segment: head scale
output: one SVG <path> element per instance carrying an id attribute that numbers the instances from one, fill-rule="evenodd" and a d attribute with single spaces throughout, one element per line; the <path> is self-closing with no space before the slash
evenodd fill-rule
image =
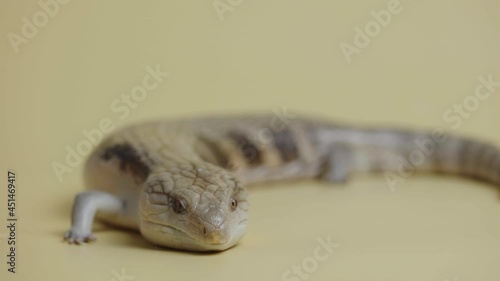
<path id="1" fill-rule="evenodd" d="M 248 204 L 246 191 L 236 179 L 228 171 L 207 163 L 187 163 L 173 167 L 157 169 L 148 177 L 141 195 L 140 203 L 140 230 L 145 238 L 156 244 L 173 248 L 194 251 L 218 251 L 227 249 L 235 245 L 243 236 L 246 226 Z"/>

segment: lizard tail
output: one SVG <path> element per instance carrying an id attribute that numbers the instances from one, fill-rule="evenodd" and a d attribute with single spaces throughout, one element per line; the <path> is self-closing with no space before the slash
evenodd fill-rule
<path id="1" fill-rule="evenodd" d="M 342 175 L 343 171 L 335 168 L 342 166 L 340 162 L 348 163 L 345 174 L 352 171 L 373 172 L 383 172 L 390 183 L 396 183 L 420 171 L 454 174 L 485 181 L 500 186 L 500 150 L 492 145 L 474 140 L 448 135 L 442 131 L 426 132 L 415 132 L 402 130 L 382 129 L 357 129 L 331 128 L 320 133 L 319 139 L 328 140 L 322 144 L 323 155 L 330 155 L 326 161 L 327 167 L 325 171 L 331 181 L 345 180 L 346 175 Z"/>
<path id="2" fill-rule="evenodd" d="M 460 137 L 450 136 L 441 143 L 436 146 L 436 151 L 432 158 L 434 171 L 455 174 L 459 174 L 465 176 L 492 183 L 496 185 L 500 185 L 500 151 L 494 146 L 486 143 Z"/>

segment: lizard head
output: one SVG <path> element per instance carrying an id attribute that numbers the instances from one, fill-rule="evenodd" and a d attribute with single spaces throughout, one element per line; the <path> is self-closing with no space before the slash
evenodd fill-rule
<path id="1" fill-rule="evenodd" d="M 196 251 L 221 251 L 236 245 L 245 232 L 248 206 L 246 189 L 227 171 L 210 164 L 196 164 L 190 163 L 167 168 L 162 168 L 152 172 L 146 181 L 141 196 L 139 204 L 140 212 L 140 231 L 144 237 L 155 244 L 177 249 Z"/>

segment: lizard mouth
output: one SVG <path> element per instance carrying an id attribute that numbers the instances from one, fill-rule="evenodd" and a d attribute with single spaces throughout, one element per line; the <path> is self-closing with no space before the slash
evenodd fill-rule
<path id="1" fill-rule="evenodd" d="M 169 235 L 177 235 L 177 237 L 183 236 L 187 236 L 188 237 L 194 241 L 200 241 L 196 239 L 193 236 L 188 233 L 177 228 L 169 225 L 165 225 L 159 224 L 161 226 L 160 231 Z M 203 242 L 204 244 L 213 245 L 221 245 L 226 243 L 226 241 L 222 242 L 214 242 L 216 243 L 210 242 Z"/>
<path id="2" fill-rule="evenodd" d="M 198 239 L 188 233 L 173 226 L 149 221 L 143 221 L 141 229 L 143 236 L 155 244 L 177 249 L 193 250 L 198 251 L 222 251 L 232 246 L 229 239 L 222 242 L 210 242 L 203 239 Z"/>

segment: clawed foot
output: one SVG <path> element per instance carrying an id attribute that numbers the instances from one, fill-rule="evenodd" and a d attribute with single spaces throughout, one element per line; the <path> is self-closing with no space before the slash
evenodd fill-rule
<path id="1" fill-rule="evenodd" d="M 73 228 L 71 228 L 64 236 L 64 240 L 71 244 L 81 244 L 84 242 L 92 242 L 90 241 L 96 240 L 96 238 L 91 232 L 83 231 L 79 229 Z"/>

